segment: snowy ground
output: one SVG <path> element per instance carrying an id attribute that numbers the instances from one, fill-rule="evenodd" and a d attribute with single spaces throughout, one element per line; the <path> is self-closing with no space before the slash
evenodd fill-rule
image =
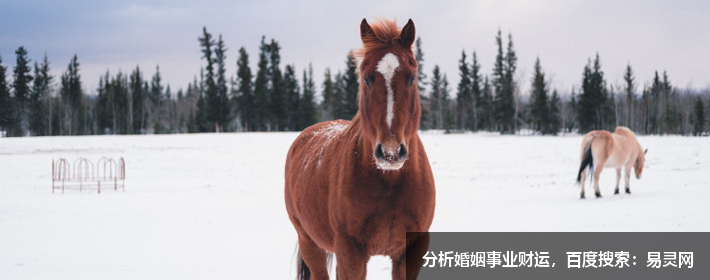
<path id="1" fill-rule="evenodd" d="M 296 133 L 250 133 L 147 136 L 56 137 L 0 139 L 0 279 L 295 279 L 295 233 L 286 215 L 283 200 L 283 168 L 286 152 Z M 426 133 L 421 136 L 433 167 L 437 188 L 437 206 L 432 231 L 710 231 L 710 141 L 706 138 L 672 137 L 640 137 L 641 145 L 649 149 L 643 179 L 631 179 L 631 195 L 613 195 L 615 174 L 611 169 L 602 173 L 601 188 L 603 198 L 595 199 L 590 189 L 586 200 L 579 199 L 579 189 L 575 183 L 581 137 L 502 136 L 482 133 L 449 135 Z M 51 193 L 51 160 L 62 157 L 70 160 L 80 156 L 96 160 L 102 156 L 124 157 L 127 164 L 126 192 L 105 191 L 101 194 L 71 191 L 62 195 Z M 389 279 L 389 259 L 375 257 L 368 266 L 370 279 Z"/>

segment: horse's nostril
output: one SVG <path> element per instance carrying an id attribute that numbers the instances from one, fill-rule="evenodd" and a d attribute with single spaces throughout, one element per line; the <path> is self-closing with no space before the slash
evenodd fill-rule
<path id="1" fill-rule="evenodd" d="M 375 157 L 380 160 L 384 160 L 385 158 L 382 148 L 382 145 L 378 143 L 375 149 Z"/>
<path id="2" fill-rule="evenodd" d="M 401 143 L 398 156 L 400 160 L 403 160 L 407 158 L 408 156 L 408 151 L 405 145 Z"/>

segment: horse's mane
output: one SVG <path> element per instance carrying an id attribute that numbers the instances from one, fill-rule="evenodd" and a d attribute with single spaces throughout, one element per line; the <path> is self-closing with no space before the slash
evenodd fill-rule
<path id="1" fill-rule="evenodd" d="M 369 36 L 362 38 L 363 44 L 362 48 L 353 52 L 356 57 L 363 58 L 368 53 L 383 48 L 390 47 L 400 39 L 401 30 L 393 20 L 380 19 L 374 21 L 370 26 L 375 36 Z"/>

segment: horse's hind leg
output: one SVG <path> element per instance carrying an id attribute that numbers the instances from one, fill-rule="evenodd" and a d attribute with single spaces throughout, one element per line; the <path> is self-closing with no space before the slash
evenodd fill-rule
<path id="1" fill-rule="evenodd" d="M 322 279 L 329 279 L 327 263 L 327 254 L 325 250 L 319 247 L 306 235 L 299 234 L 299 248 L 301 256 L 306 267 L 299 267 L 298 276 L 298 280 L 315 279 L 317 280 Z"/>
<path id="2" fill-rule="evenodd" d="M 595 194 L 597 198 L 601 197 L 600 191 L 599 188 L 599 182 L 600 174 L 604 168 L 600 167 L 604 165 L 598 165 L 597 164 L 598 168 L 594 170 L 594 172 L 593 177 Z"/>
<path id="3" fill-rule="evenodd" d="M 580 175 L 580 183 L 581 185 L 580 198 L 585 198 L 585 185 L 586 177 L 588 170 L 588 168 L 585 168 Z"/>
<path id="4" fill-rule="evenodd" d="M 617 168 L 616 169 L 616 185 L 614 195 L 619 194 L 619 187 L 621 176 L 621 167 Z"/>

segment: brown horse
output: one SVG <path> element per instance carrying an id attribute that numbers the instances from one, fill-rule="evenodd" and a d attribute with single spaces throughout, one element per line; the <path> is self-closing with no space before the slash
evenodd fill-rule
<path id="1" fill-rule="evenodd" d="M 352 121 L 339 120 L 319 123 L 305 129 L 293 143 L 288 153 L 285 171 L 285 202 L 289 217 L 298 234 L 299 260 L 299 279 L 328 279 L 327 264 L 333 252 L 337 258 L 337 279 L 365 279 L 367 262 L 374 255 L 385 255 L 392 259 L 392 279 L 416 278 L 422 259 L 412 258 L 414 270 L 405 272 L 406 250 L 426 250 L 428 239 L 417 243 L 405 238 L 406 232 L 427 232 L 433 220 L 435 204 L 435 186 L 429 162 L 417 133 L 421 112 L 416 76 L 418 65 L 412 51 L 412 44 L 415 38 L 415 27 L 411 20 L 400 30 L 393 21 L 382 21 L 370 26 L 364 18 L 359 29 L 364 47 L 356 53 L 361 60 L 359 67 L 359 109 Z"/>
<path id="2" fill-rule="evenodd" d="M 616 182 L 615 194 L 619 194 L 619 184 L 621 177 L 621 168 L 623 167 L 625 171 L 625 191 L 630 194 L 629 180 L 631 168 L 634 168 L 637 179 L 640 179 L 643 169 L 647 149 L 644 151 L 632 131 L 625 127 L 617 127 L 613 134 L 603 130 L 597 130 L 587 133 L 583 138 L 581 150 L 581 164 L 578 175 L 577 182 L 581 184 L 581 198 L 585 198 L 585 187 L 584 187 L 587 169 L 594 175 L 593 180 L 596 197 L 601 197 L 598 184 L 599 178 L 603 168 L 615 168 L 617 173 Z"/>

